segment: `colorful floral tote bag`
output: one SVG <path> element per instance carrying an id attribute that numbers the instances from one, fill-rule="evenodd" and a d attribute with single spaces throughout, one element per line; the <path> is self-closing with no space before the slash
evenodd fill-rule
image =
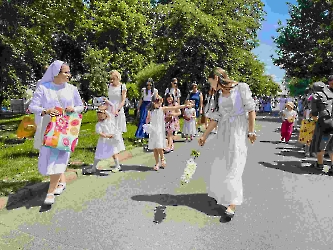
<path id="1" fill-rule="evenodd" d="M 51 117 L 51 120 L 48 125 L 45 132 L 43 145 L 49 147 L 55 148 L 66 151 L 71 152 L 69 151 L 73 152 L 78 143 L 78 137 L 80 129 L 82 119 L 82 115 L 75 112 L 69 113 L 63 112 L 62 115 L 56 116 Z"/>

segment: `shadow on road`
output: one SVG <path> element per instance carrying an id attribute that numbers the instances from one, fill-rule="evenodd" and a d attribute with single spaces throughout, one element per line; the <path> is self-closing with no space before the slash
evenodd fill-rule
<path id="1" fill-rule="evenodd" d="M 41 183 L 35 184 L 33 185 L 33 189 L 28 186 L 25 187 L 20 190 L 14 194 L 9 195 L 6 207 L 7 210 L 11 210 L 16 209 L 21 207 L 25 207 L 29 209 L 33 207 L 41 207 L 40 212 L 44 212 L 49 210 L 52 206 L 47 206 L 43 204 L 46 197 L 49 185 L 49 182 L 43 182 Z"/>
<path id="2" fill-rule="evenodd" d="M 131 196 L 132 200 L 139 201 L 145 201 L 157 203 L 162 206 L 186 206 L 197 210 L 210 216 L 223 216 L 226 209 L 224 206 L 216 204 L 216 200 L 208 196 L 208 194 L 191 194 L 181 195 L 159 194 L 155 194 L 153 195 L 141 195 Z"/>
<path id="3" fill-rule="evenodd" d="M 297 148 L 293 149 L 295 150 L 290 150 L 284 149 L 280 152 L 278 153 L 274 153 L 277 155 L 289 157 L 302 158 L 306 157 L 305 156 L 305 155 L 304 151 L 298 152 L 301 151 Z"/>
<path id="4" fill-rule="evenodd" d="M 283 171 L 298 174 L 310 174 L 321 175 L 324 173 L 321 171 L 311 167 L 303 166 L 301 161 L 274 161 L 274 164 L 266 162 L 259 162 L 259 164 L 264 166 L 268 168 L 278 169 Z"/>
<path id="5" fill-rule="evenodd" d="M 265 143 L 278 144 L 281 142 L 279 141 L 270 141 L 262 140 L 258 142 Z"/>
<path id="6" fill-rule="evenodd" d="M 268 115 L 266 116 L 260 116 L 258 117 L 257 115 L 256 119 L 257 121 L 266 122 L 272 122 L 281 123 L 281 118 L 275 117 Z"/>

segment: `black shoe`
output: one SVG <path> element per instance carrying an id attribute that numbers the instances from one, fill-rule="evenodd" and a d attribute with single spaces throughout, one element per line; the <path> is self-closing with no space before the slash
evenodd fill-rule
<path id="1" fill-rule="evenodd" d="M 318 164 L 317 162 L 310 165 L 312 166 L 309 167 L 312 167 L 318 170 L 323 170 L 323 164 Z"/>

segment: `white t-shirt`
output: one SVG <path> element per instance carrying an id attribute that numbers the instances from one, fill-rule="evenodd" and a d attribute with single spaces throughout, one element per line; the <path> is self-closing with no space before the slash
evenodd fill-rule
<path id="1" fill-rule="evenodd" d="M 141 92 L 142 92 L 143 101 L 151 101 L 152 99 L 151 89 L 148 89 L 148 95 L 146 92 L 146 88 L 142 88 Z M 158 94 L 158 90 L 155 88 L 154 87 L 154 91 L 153 95 L 157 95 Z"/>
<path id="2" fill-rule="evenodd" d="M 296 111 L 293 110 L 289 111 L 286 109 L 284 110 L 283 111 L 284 119 L 288 119 L 294 117 L 296 118 L 297 114 Z"/>

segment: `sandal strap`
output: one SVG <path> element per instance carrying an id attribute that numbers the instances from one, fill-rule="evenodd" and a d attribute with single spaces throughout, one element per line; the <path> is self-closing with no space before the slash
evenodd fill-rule
<path id="1" fill-rule="evenodd" d="M 48 193 L 47 196 L 55 196 L 54 193 Z"/>
<path id="2" fill-rule="evenodd" d="M 62 183 L 60 182 L 59 181 L 58 186 L 60 185 L 64 187 L 66 186 L 66 183 Z"/>

